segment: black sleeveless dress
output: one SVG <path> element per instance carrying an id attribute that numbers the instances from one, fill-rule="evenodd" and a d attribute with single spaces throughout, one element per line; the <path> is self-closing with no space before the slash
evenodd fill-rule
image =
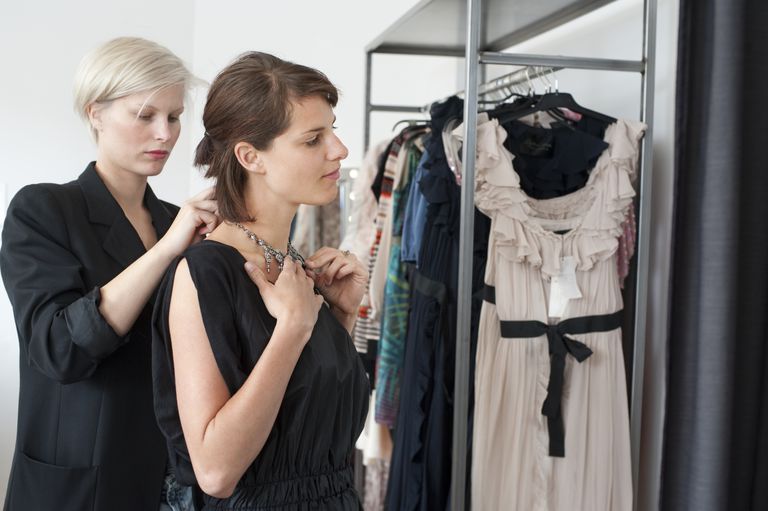
<path id="1" fill-rule="evenodd" d="M 369 383 L 361 361 L 345 328 L 336 319 L 327 306 L 323 304 L 310 339 L 299 358 L 290 380 L 273 428 L 259 455 L 241 478 L 232 496 L 226 499 L 204 496 L 204 510 L 358 510 L 363 508 L 354 487 L 352 461 L 354 444 L 363 427 L 368 407 Z M 244 271 L 244 259 L 238 251 L 227 245 L 207 240 L 190 247 L 184 253 L 198 297 L 204 325 L 218 366 L 229 390 L 233 394 L 242 386 L 270 339 L 276 321 L 269 314 L 256 287 Z M 195 479 L 178 416 L 168 321 L 168 314 L 174 277 L 179 258 L 170 267 L 159 289 L 153 320 L 153 369 L 155 408 L 159 425 L 167 440 L 170 460 L 180 481 L 185 484 L 195 484 Z"/>

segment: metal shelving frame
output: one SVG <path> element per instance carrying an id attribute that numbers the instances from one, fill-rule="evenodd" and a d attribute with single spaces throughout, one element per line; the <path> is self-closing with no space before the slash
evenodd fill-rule
<path id="1" fill-rule="evenodd" d="M 456 0 L 422 0 L 366 48 L 366 75 L 364 144 L 367 150 L 370 142 L 371 113 L 376 112 L 424 112 L 424 106 L 372 104 L 371 99 L 373 54 L 388 54 L 461 57 L 465 59 L 463 174 L 465 183 L 474 183 L 479 79 L 483 74 L 485 64 L 529 66 L 641 73 L 640 113 L 642 121 L 648 125 L 642 145 L 639 187 L 634 335 L 630 408 L 632 471 L 635 509 L 637 508 L 647 310 L 653 147 L 653 123 L 657 0 L 644 0 L 642 56 L 640 60 L 627 60 L 505 53 L 498 51 L 578 17 L 606 4 L 611 0 L 574 0 L 532 23 L 489 41 L 482 41 L 489 16 L 483 17 L 483 0 L 466 0 L 466 40 L 463 48 L 450 44 L 405 44 L 388 42 L 388 34 L 407 26 L 428 7 L 434 12 L 443 1 L 447 8 L 456 8 Z M 454 403 L 451 508 L 455 511 L 463 511 L 466 505 L 467 429 L 469 372 L 472 257 L 474 222 L 474 199 L 472 186 L 463 186 L 461 193 L 460 251 L 457 304 L 458 308 Z M 484 0 L 498 9 L 498 3 L 512 0 Z"/>

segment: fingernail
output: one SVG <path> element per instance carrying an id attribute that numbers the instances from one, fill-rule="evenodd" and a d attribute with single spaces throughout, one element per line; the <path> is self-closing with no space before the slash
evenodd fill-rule
<path id="1" fill-rule="evenodd" d="M 245 266 L 246 271 L 250 273 L 251 272 L 253 271 L 255 267 L 254 263 L 250 262 L 251 261 L 246 261 L 244 266 Z"/>

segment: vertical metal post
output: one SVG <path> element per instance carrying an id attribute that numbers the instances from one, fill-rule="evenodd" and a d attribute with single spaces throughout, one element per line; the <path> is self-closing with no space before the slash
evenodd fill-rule
<path id="1" fill-rule="evenodd" d="M 458 273 L 457 322 L 454 401 L 452 467 L 451 496 L 451 510 L 456 511 L 464 511 L 466 499 L 468 408 L 472 279 L 474 225 L 474 195 L 477 114 L 478 98 L 479 46 L 481 0 L 467 0 L 467 39 L 465 51 L 466 78 L 463 126 L 464 130 L 463 161 L 461 200 L 460 248 Z"/>
<path id="2" fill-rule="evenodd" d="M 657 0 L 644 0 L 644 11 L 643 58 L 646 67 L 642 77 L 641 119 L 648 125 L 643 142 L 640 176 L 640 188 L 637 248 L 637 279 L 635 309 L 634 345 L 630 420 L 633 487 L 634 491 L 634 509 L 638 509 L 640 456 L 641 450 L 642 414 L 647 316 L 647 308 L 649 276 L 651 207 L 652 203 L 653 145 L 653 127 L 654 107 Z"/>
<path id="3" fill-rule="evenodd" d="M 370 136 L 371 114 L 372 110 L 371 105 L 372 75 L 372 52 L 366 50 L 365 79 L 365 95 L 364 126 L 363 157 L 368 150 L 370 143 Z M 363 465 L 363 458 L 362 451 L 355 449 L 355 463 L 354 476 L 355 486 L 360 496 L 364 495 L 365 483 L 365 469 Z M 341 224 L 345 226 L 346 218 L 341 217 Z"/>
<path id="4" fill-rule="evenodd" d="M 371 101 L 372 81 L 372 52 L 368 51 L 366 52 L 365 85 L 365 110 L 364 133 L 364 141 L 363 154 L 367 151 L 370 144 L 370 135 L 371 119 L 372 105 Z"/>

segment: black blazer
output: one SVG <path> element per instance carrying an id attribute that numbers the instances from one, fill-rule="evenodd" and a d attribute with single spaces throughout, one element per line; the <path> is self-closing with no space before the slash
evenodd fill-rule
<path id="1" fill-rule="evenodd" d="M 96 172 L 92 162 L 76 181 L 64 184 L 37 184 L 24 187 L 10 202 L 2 234 L 0 271 L 13 308 L 20 345 L 20 390 L 16 446 L 5 503 L 5 511 L 139 511 L 158 510 L 167 457 L 165 442 L 154 417 L 151 373 L 150 324 L 153 298 L 125 337 L 118 336 L 99 313 L 100 288 L 145 252 L 142 241 Z M 179 208 L 159 200 L 147 185 L 144 200 L 159 238 L 168 230 Z"/>

